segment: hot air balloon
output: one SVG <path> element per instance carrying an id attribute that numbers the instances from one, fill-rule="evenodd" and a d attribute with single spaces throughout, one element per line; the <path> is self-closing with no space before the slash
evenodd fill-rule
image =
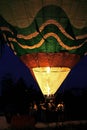
<path id="1" fill-rule="evenodd" d="M 83 56 L 87 51 L 87 34 L 82 33 L 85 31 L 79 29 L 72 26 L 68 17 L 65 13 L 63 9 L 55 5 L 49 5 L 42 8 L 38 11 L 31 24 L 26 28 L 21 28 L 15 27 L 8 23 L 1 17 L 0 16 L 1 22 L 0 26 L 4 37 L 7 42 L 8 45 L 14 52 L 24 63 L 28 67 L 41 90 L 41 91 L 46 99 L 50 99 L 53 98 L 56 92 L 62 84 L 65 79 L 71 70 L 79 61 L 82 55 Z"/>

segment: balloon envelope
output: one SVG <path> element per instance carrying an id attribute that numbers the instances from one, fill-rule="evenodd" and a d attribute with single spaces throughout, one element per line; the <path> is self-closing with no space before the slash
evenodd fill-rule
<path id="1" fill-rule="evenodd" d="M 46 94 L 50 92 L 50 93 L 54 94 L 57 89 L 57 85 L 59 89 L 59 87 L 68 74 L 70 70 L 80 60 L 80 56 L 83 56 L 87 51 L 87 27 L 81 28 L 77 28 L 73 26 L 70 22 L 69 18 L 65 12 L 61 7 L 55 5 L 49 4 L 51 5 L 46 5 L 41 7 L 40 9 L 35 9 L 39 11 L 34 13 L 37 15 L 32 16 L 31 25 L 30 23 L 28 27 L 22 28 L 16 27 L 7 22 L 4 18 L 0 16 L 0 32 L 4 38 L 4 43 L 8 43 L 7 44 L 14 52 L 14 54 L 18 56 L 31 71 L 32 74 L 37 81 L 40 86 L 42 91 Z M 45 87 L 45 82 L 48 89 L 49 90 L 44 92 L 43 87 L 44 85 Z M 29 14 L 33 14 L 31 9 Z M 3 44 L 3 38 L 0 42 Z M 60 77 L 62 77 L 63 76 L 62 80 Z M 34 7 L 37 8 L 37 7 L 38 6 Z M 38 79 L 39 76 L 39 81 Z M 53 89 L 55 88 L 56 90 Z"/>

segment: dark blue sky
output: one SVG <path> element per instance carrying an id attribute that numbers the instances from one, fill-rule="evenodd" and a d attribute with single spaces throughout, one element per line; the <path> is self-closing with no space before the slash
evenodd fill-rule
<path id="1" fill-rule="evenodd" d="M 29 70 L 22 62 L 17 56 L 16 57 L 7 45 L 6 45 L 4 49 L 3 48 L 3 53 L 1 58 L 0 56 L 0 81 L 2 80 L 3 76 L 4 76 L 8 73 L 11 74 L 14 81 L 15 82 L 21 77 L 23 77 L 27 85 L 30 86 L 32 85 L 37 88 L 37 86 L 29 71 Z M 61 87 L 63 89 L 59 89 L 61 90 L 66 89 L 78 87 L 76 88 L 82 88 L 87 87 L 87 56 L 84 56 L 80 61 L 72 70 L 65 81 L 64 82 Z M 0 96 L 1 94 L 1 83 L 0 85 Z"/>
<path id="2" fill-rule="evenodd" d="M 64 82 L 63 83 L 61 87 L 60 86 L 60 90 L 63 90 L 61 91 L 71 89 L 73 88 L 75 90 L 76 87 L 78 90 L 81 89 L 87 89 L 87 55 L 83 57 L 82 57 L 80 61 L 78 61 L 80 62 L 76 64 L 71 71 Z"/>
<path id="3" fill-rule="evenodd" d="M 6 74 L 10 74 L 11 75 L 14 82 L 18 82 L 16 81 L 22 77 L 25 81 L 27 85 L 28 86 L 32 86 L 32 85 L 36 87 L 37 87 L 36 83 L 33 78 L 29 70 L 21 60 L 16 56 L 14 54 L 10 48 L 6 45 L 3 49 L 2 57 L 0 57 L 0 81 L 2 80 L 3 76 L 8 75 Z M 0 90 L 1 90 L 1 82 L 0 84 Z M 1 95 L 1 91 L 0 91 L 0 95 Z"/>

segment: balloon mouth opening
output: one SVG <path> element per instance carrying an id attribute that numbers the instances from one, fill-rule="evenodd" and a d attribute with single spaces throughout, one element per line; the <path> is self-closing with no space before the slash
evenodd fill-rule
<path id="1" fill-rule="evenodd" d="M 71 69 L 67 67 L 34 67 L 36 68 L 32 68 L 32 71 L 39 86 L 41 90 L 41 91 L 45 98 L 52 98 L 52 97 L 56 92 L 59 88 L 69 73 Z"/>

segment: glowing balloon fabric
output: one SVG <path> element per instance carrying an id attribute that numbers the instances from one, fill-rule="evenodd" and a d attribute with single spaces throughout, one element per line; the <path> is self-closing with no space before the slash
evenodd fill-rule
<path id="1" fill-rule="evenodd" d="M 82 29 L 78 29 L 72 26 L 69 20 L 69 19 L 65 13 L 60 7 L 54 5 L 50 5 L 44 7 L 40 10 L 37 13 L 32 22 L 27 28 L 21 28 L 15 27 L 6 22 L 1 16 L 0 19 L 0 28 L 4 38 L 6 42 L 14 52 L 26 65 L 31 71 L 31 73 L 33 68 L 33 73 L 40 79 L 41 75 L 44 74 L 40 67 L 51 67 L 52 71 L 51 69 L 50 75 L 51 74 L 50 78 L 46 79 L 46 83 L 49 79 L 50 81 L 49 83 L 51 88 L 48 87 L 49 89 L 45 91 L 42 88 L 42 91 L 49 94 L 49 90 L 53 95 L 55 93 L 57 89 L 57 85 L 59 87 L 69 72 L 71 70 L 63 72 L 62 74 L 64 78 L 57 82 L 56 86 L 56 90 L 53 89 L 53 82 L 52 78 L 54 75 L 54 67 L 56 67 L 56 72 L 58 72 L 58 67 L 63 67 L 68 68 L 66 70 L 70 68 L 71 69 L 80 59 L 80 57 L 87 53 L 87 31 L 85 31 L 87 28 Z M 44 86 L 43 82 L 45 78 L 44 78 L 40 80 L 39 81 L 40 85 Z M 37 74 L 37 70 L 34 68 L 38 68 L 39 66 L 41 73 Z M 60 77 L 58 73 L 55 75 L 57 76 L 56 80 Z M 46 73 L 45 76 L 46 78 Z"/>
<path id="2" fill-rule="evenodd" d="M 50 5 L 44 7 L 40 10 L 37 13 L 32 22 L 29 26 L 25 28 L 21 28 L 15 27 L 6 22 L 1 16 L 0 19 L 0 28 L 4 36 L 7 43 L 12 49 L 17 56 L 20 56 L 18 57 L 28 54 L 41 52 L 39 53 L 55 53 L 63 51 L 66 51 L 71 54 L 75 54 L 83 56 L 87 51 L 87 30 L 85 26 L 83 29 L 76 28 L 72 26 L 70 22 L 68 17 L 65 13 L 60 7 L 54 5 Z M 43 14 L 45 15 L 42 15 Z"/>

